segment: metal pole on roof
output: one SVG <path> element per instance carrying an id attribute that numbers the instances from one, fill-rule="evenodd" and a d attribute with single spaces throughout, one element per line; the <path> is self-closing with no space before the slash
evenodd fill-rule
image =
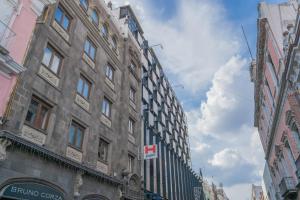
<path id="1" fill-rule="evenodd" d="M 249 43 L 244 30 L 243 25 L 241 25 L 242 30 L 244 38 L 246 42 L 248 49 L 250 55 L 252 60 L 254 60 L 252 54 Z"/>

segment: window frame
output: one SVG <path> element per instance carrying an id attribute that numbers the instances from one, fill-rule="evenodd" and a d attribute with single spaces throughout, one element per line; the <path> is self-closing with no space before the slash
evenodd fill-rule
<path id="1" fill-rule="evenodd" d="M 132 135 L 136 134 L 135 133 L 135 120 L 134 120 L 130 117 L 129 116 L 128 125 L 128 132 Z M 131 127 L 132 130 L 130 130 Z"/>
<path id="2" fill-rule="evenodd" d="M 74 120 L 72 120 L 69 127 L 68 136 L 68 145 L 71 146 L 71 147 L 81 151 L 83 147 L 84 135 L 84 133 L 86 128 Z M 74 132 L 74 144 L 72 143 L 70 143 L 70 129 L 73 125 L 74 129 L 75 127 Z M 81 134 L 81 139 L 80 148 L 76 146 L 78 133 L 78 129 L 80 130 L 82 135 Z"/>
<path id="3" fill-rule="evenodd" d="M 70 30 L 72 18 L 71 16 L 61 4 L 59 4 L 56 8 L 54 14 L 54 19 L 63 29 L 64 30 L 67 32 L 71 31 Z M 56 19 L 56 15 L 57 9 L 60 9 L 62 12 L 62 16 L 60 20 L 61 21 L 57 21 Z M 67 29 L 65 29 L 63 25 L 62 25 L 64 21 L 65 16 L 69 21 L 69 23 Z"/>
<path id="4" fill-rule="evenodd" d="M 89 0 L 84 0 L 80 0 L 79 3 L 82 9 L 87 12 L 89 8 Z M 86 4 L 86 8 L 84 4 L 85 2 Z M 84 1 L 84 3 L 82 2 Z"/>
<path id="5" fill-rule="evenodd" d="M 95 8 L 92 9 L 91 17 L 90 15 L 93 24 L 98 28 L 98 27 L 100 23 L 100 18 L 99 11 Z M 95 14 L 97 18 L 97 22 L 95 22 L 94 18 L 94 14 Z"/>
<path id="6" fill-rule="evenodd" d="M 114 36 L 116 35 L 112 36 L 112 49 L 115 51 L 117 51 L 118 47 L 118 40 L 116 36 Z"/>
<path id="7" fill-rule="evenodd" d="M 84 52 L 94 63 L 96 59 L 97 48 L 96 46 L 89 37 L 87 37 L 84 43 Z M 91 54 L 91 48 L 94 48 L 94 53 L 93 57 L 95 58 L 92 58 L 90 54 Z M 88 52 L 86 52 L 86 44 L 88 41 L 89 45 Z"/>
<path id="8" fill-rule="evenodd" d="M 128 171 L 131 173 L 133 173 L 134 169 L 135 157 L 131 154 L 129 152 L 128 157 Z"/>
<path id="9" fill-rule="evenodd" d="M 129 100 L 134 103 L 136 102 L 136 89 L 134 87 L 130 86 L 129 93 Z"/>
<path id="10" fill-rule="evenodd" d="M 88 101 L 90 98 L 91 91 L 92 85 L 91 81 L 83 75 L 81 73 L 80 76 L 77 82 L 76 91 L 76 93 L 86 100 Z M 85 84 L 89 85 L 88 86 L 88 95 L 86 99 L 86 96 L 85 98 L 83 94 L 84 92 Z M 78 85 L 80 80 L 81 80 L 83 81 L 83 85 L 82 90 L 80 93 L 78 90 Z"/>
<path id="11" fill-rule="evenodd" d="M 109 31 L 108 24 L 107 23 L 103 23 L 101 29 L 101 33 L 102 37 L 106 39 L 107 41 L 109 36 Z M 106 31 L 106 34 L 104 34 L 103 29 L 104 31 L 104 27 Z"/>
<path id="12" fill-rule="evenodd" d="M 60 74 L 63 63 L 64 58 L 59 51 L 54 48 L 50 43 L 47 43 L 47 44 L 43 51 L 43 55 L 42 59 L 41 64 L 53 73 L 54 75 L 59 76 L 59 74 Z M 45 54 L 45 50 L 48 48 L 51 52 L 51 56 L 50 59 L 49 64 L 48 66 L 43 62 Z M 52 67 L 54 56 L 58 57 L 60 60 L 59 66 L 58 67 L 57 72 L 54 72 L 51 67 Z"/>
<path id="13" fill-rule="evenodd" d="M 39 98 L 35 96 L 32 96 L 30 100 L 30 102 L 27 111 L 25 119 L 25 124 L 38 130 L 45 131 L 47 130 L 49 124 L 49 120 L 51 112 L 52 107 L 47 103 Z M 32 100 L 38 103 L 37 111 L 35 114 L 34 120 L 33 123 L 30 122 L 26 120 L 28 113 L 29 110 L 31 105 Z M 46 108 L 48 113 L 47 114 L 45 121 L 45 128 L 42 127 L 43 122 L 41 120 L 41 113 L 42 107 L 44 107 Z"/>
<path id="14" fill-rule="evenodd" d="M 136 72 L 137 68 L 137 67 L 136 63 L 132 60 L 130 62 L 130 69 L 134 72 Z"/>
<path id="15" fill-rule="evenodd" d="M 112 101 L 110 101 L 105 95 L 102 102 L 102 107 L 101 112 L 103 115 L 109 119 L 111 119 L 112 111 L 112 103 L 113 105 Z M 107 116 L 106 111 L 106 109 L 104 113 L 103 111 L 104 107 L 104 102 L 107 102 L 109 106 L 109 116 Z"/>
<path id="16" fill-rule="evenodd" d="M 115 74 L 115 68 L 109 63 L 107 63 L 105 69 L 105 76 L 112 82 L 114 82 Z M 110 78 L 107 74 L 107 70 L 110 69 L 111 69 L 112 73 L 112 78 Z"/>
<path id="17" fill-rule="evenodd" d="M 109 147 L 110 143 L 106 140 L 102 138 L 99 139 L 98 150 L 98 154 L 97 158 L 98 156 L 98 161 L 99 161 L 106 164 L 108 163 L 109 149 Z M 100 150 L 100 146 L 101 142 L 104 142 L 107 146 L 106 154 L 105 158 L 107 159 L 101 159 L 99 156 Z"/>

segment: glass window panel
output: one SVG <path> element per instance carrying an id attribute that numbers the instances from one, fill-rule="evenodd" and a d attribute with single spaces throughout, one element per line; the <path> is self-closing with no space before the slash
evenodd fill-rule
<path id="1" fill-rule="evenodd" d="M 44 130 L 46 129 L 46 125 L 48 117 L 48 110 L 49 112 L 48 108 L 47 108 L 43 106 L 42 106 L 40 119 L 41 123 L 40 121 L 41 126 L 40 128 Z"/>
<path id="2" fill-rule="evenodd" d="M 88 8 L 88 1 L 86 0 L 80 0 L 80 3 L 84 8 L 86 11 Z"/>
<path id="3" fill-rule="evenodd" d="M 69 142 L 70 144 L 74 144 L 75 142 L 74 143 L 75 139 L 75 128 L 72 124 L 69 130 Z"/>
<path id="4" fill-rule="evenodd" d="M 51 68 L 52 71 L 57 74 L 58 72 L 58 71 L 60 64 L 61 60 L 58 56 L 54 55 Z"/>
<path id="5" fill-rule="evenodd" d="M 81 148 L 82 140 L 82 130 L 78 128 L 77 131 L 76 143 L 76 147 Z"/>
<path id="6" fill-rule="evenodd" d="M 63 15 L 61 8 L 58 7 L 56 10 L 55 15 L 55 20 L 59 23 L 60 23 Z"/>
<path id="7" fill-rule="evenodd" d="M 102 36 L 107 37 L 108 35 L 108 30 L 106 25 L 104 24 L 101 29 L 102 33 Z"/>
<path id="8" fill-rule="evenodd" d="M 65 30 L 68 30 L 70 22 L 69 18 L 66 16 L 64 16 L 63 23 L 62 25 Z"/>
<path id="9" fill-rule="evenodd" d="M 49 66 L 51 58 L 52 52 L 47 46 L 44 50 L 44 53 L 42 63 L 46 65 L 47 66 Z"/>
<path id="10" fill-rule="evenodd" d="M 38 108 L 39 103 L 36 101 L 32 99 L 26 116 L 26 121 L 30 123 L 31 124 L 33 124 L 35 120 Z"/>
<path id="11" fill-rule="evenodd" d="M 86 83 L 85 82 L 84 87 L 83 96 L 87 99 L 88 99 L 89 93 L 89 85 Z"/>
<path id="12" fill-rule="evenodd" d="M 112 82 L 113 80 L 113 70 L 111 66 L 107 65 L 106 70 L 106 75 Z"/>
<path id="13" fill-rule="evenodd" d="M 112 43 L 113 49 L 117 49 L 117 41 L 115 37 L 112 38 Z"/>
<path id="14" fill-rule="evenodd" d="M 84 48 L 85 53 L 89 54 L 90 42 L 87 40 L 86 40 Z"/>
<path id="15" fill-rule="evenodd" d="M 99 24 L 99 19 L 98 14 L 94 9 L 92 13 L 92 18 L 93 22 L 97 25 Z"/>
<path id="16" fill-rule="evenodd" d="M 90 55 L 93 60 L 95 59 L 95 48 L 91 45 L 90 51 Z"/>
<path id="17" fill-rule="evenodd" d="M 78 82 L 77 88 L 77 92 L 81 94 L 83 89 L 83 81 L 81 77 Z"/>

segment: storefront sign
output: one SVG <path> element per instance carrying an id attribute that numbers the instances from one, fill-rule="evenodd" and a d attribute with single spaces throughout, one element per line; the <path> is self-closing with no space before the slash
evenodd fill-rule
<path id="1" fill-rule="evenodd" d="M 156 159 L 158 157 L 157 154 L 157 145 L 155 144 L 151 145 L 148 145 L 144 146 L 144 158 L 145 160 L 152 159 Z"/>
<path id="2" fill-rule="evenodd" d="M 2 189 L 1 188 L 0 197 L 5 198 L 23 200 L 64 200 L 64 196 L 63 193 L 49 186 L 37 183 L 27 182 L 23 182 L 25 183 L 13 183 L 6 186 Z"/>

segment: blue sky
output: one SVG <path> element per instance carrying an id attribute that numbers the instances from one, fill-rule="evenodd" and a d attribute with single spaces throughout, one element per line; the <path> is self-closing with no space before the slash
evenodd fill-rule
<path id="1" fill-rule="evenodd" d="M 184 88 L 178 87 L 174 88 L 179 99 L 185 109 L 188 120 L 193 169 L 197 171 L 201 168 L 207 181 L 213 181 L 217 184 L 222 182 L 225 190 L 231 200 L 246 200 L 250 198 L 251 183 L 260 184 L 264 165 L 264 156 L 258 134 L 257 129 L 253 127 L 253 114 L 254 110 L 253 93 L 253 85 L 250 80 L 249 67 L 250 59 L 247 47 L 241 31 L 241 23 L 244 26 L 254 57 L 256 53 L 256 29 L 258 0 L 112 0 L 117 5 L 130 3 L 137 14 L 145 33 L 145 37 L 149 40 L 150 45 L 160 43 L 164 46 L 163 50 L 156 48 L 155 50 L 166 73 L 172 85 L 183 84 Z M 285 1 L 275 0 L 268 0 L 268 3 Z"/>

